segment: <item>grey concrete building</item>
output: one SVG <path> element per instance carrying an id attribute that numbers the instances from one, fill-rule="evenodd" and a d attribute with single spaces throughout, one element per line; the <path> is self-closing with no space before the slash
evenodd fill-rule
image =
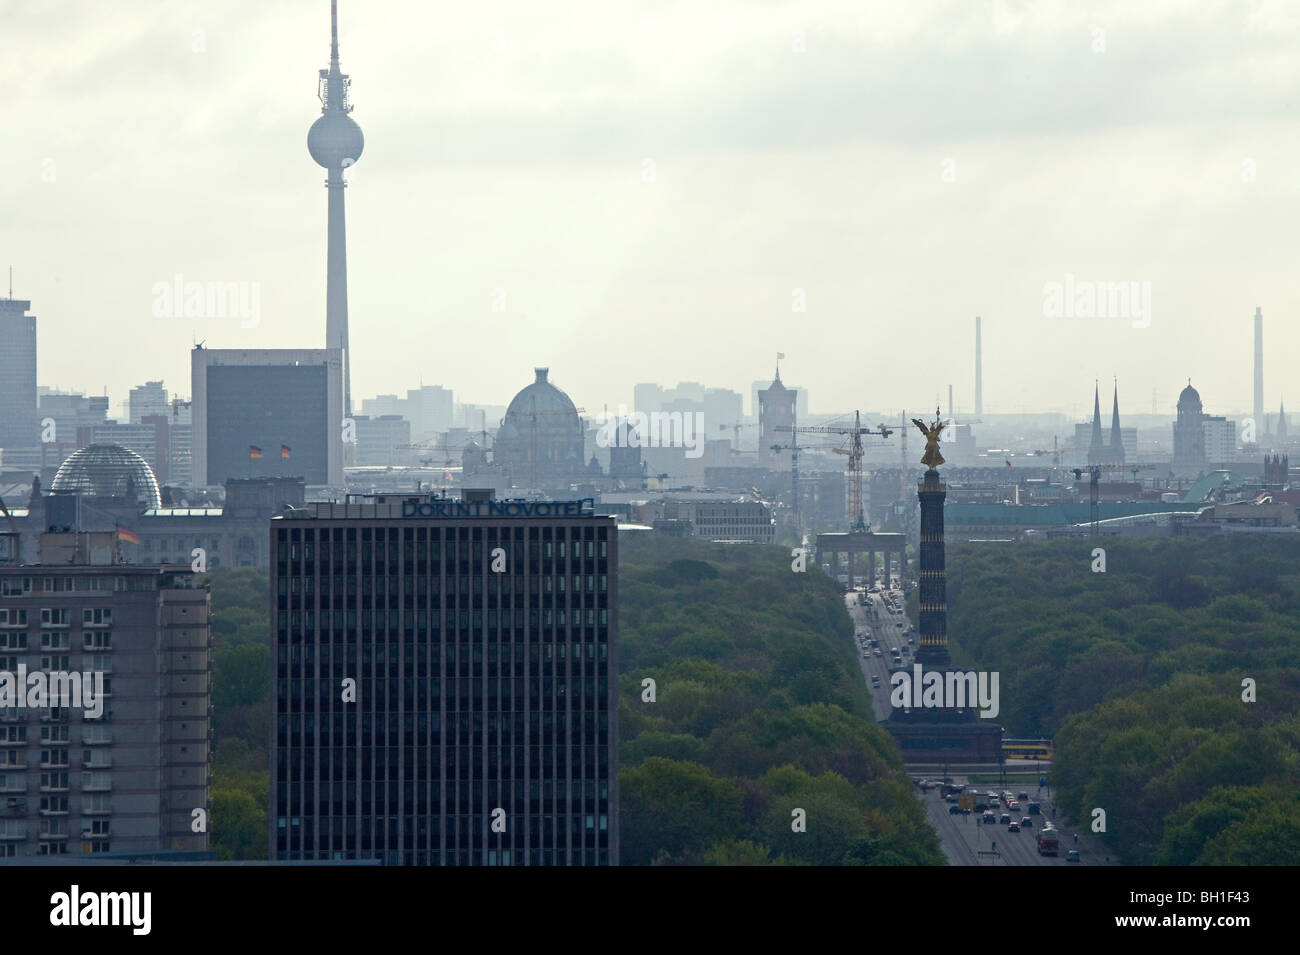
<path id="1" fill-rule="evenodd" d="M 617 538 L 614 518 L 595 515 L 591 501 L 497 501 L 488 492 L 467 491 L 461 501 L 428 496 L 349 495 L 346 503 L 315 503 L 272 520 L 269 848 L 271 860 L 380 858 L 390 865 L 608 865 L 618 860 L 617 659 Z"/>
<path id="2" fill-rule="evenodd" d="M 37 424 L 37 345 L 36 317 L 28 314 L 32 302 L 10 298 L 0 298 L 0 450 L 31 450 L 37 446 L 39 439 Z"/>
<path id="3" fill-rule="evenodd" d="M 768 505 L 757 501 L 733 501 L 713 502 L 701 501 L 690 504 L 690 517 L 694 527 L 693 536 L 716 541 L 727 541 L 742 540 L 760 543 L 771 543 L 776 538 L 772 510 Z"/>
<path id="4" fill-rule="evenodd" d="M 10 705 L 0 708 L 0 859 L 15 860 L 38 855 L 94 855 L 127 851 L 208 850 L 210 730 L 210 597 L 187 567 L 125 565 L 118 562 L 115 534 L 46 534 L 41 541 L 41 564 L 0 566 L 0 673 L 72 673 L 100 675 L 103 695 L 96 703 L 82 695 L 82 706 Z M 206 820 L 196 832 L 195 818 Z"/>
<path id="5" fill-rule="evenodd" d="M 194 483 L 198 486 L 218 486 L 233 478 L 303 476 L 308 485 L 343 487 L 344 441 L 355 437 L 344 433 L 343 354 L 337 349 L 292 349 L 222 350 L 197 347 L 192 352 L 192 454 Z M 260 449 L 260 457 L 249 454 L 252 448 Z"/>
<path id="6" fill-rule="evenodd" d="M 170 404 L 168 393 L 161 380 L 149 381 L 142 385 L 130 389 L 128 402 L 130 423 L 141 424 L 147 416 L 166 416 L 170 410 Z"/>
<path id="7" fill-rule="evenodd" d="M 386 414 L 373 417 L 366 415 L 354 415 L 357 448 L 356 466 L 380 466 L 397 467 L 409 465 L 417 453 L 422 457 L 429 457 L 433 452 L 425 450 L 417 452 L 412 448 L 411 431 L 411 422 L 399 415 Z"/>
<path id="8" fill-rule="evenodd" d="M 46 482 L 66 458 L 79 449 L 91 444 L 93 428 L 107 423 L 108 397 L 57 391 L 41 385 L 38 389 L 38 415 L 40 426 L 40 454 L 31 473 L 42 475 Z"/>
<path id="9" fill-rule="evenodd" d="M 171 476 L 171 441 L 169 416 L 149 414 L 139 423 L 123 423 L 112 421 L 92 427 L 89 443 L 93 445 L 116 445 L 136 452 L 147 462 L 160 485 L 167 483 Z"/>

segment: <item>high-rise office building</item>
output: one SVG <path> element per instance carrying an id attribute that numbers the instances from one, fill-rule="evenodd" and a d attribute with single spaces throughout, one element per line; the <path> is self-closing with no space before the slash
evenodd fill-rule
<path id="1" fill-rule="evenodd" d="M 170 474 L 172 483 L 182 486 L 193 485 L 193 440 L 192 407 L 191 402 L 181 399 L 172 399 L 170 407 L 170 422 L 169 429 L 171 444 Z"/>
<path id="2" fill-rule="evenodd" d="M 200 486 L 219 485 L 232 478 L 283 477 L 302 476 L 308 485 L 342 486 L 344 442 L 342 356 L 338 349 L 221 350 L 198 347 L 192 351 L 192 454 L 193 482 Z"/>
<path id="3" fill-rule="evenodd" d="M 142 385 L 134 387 L 129 391 L 129 416 L 131 424 L 140 424 L 146 416 L 164 416 L 170 413 L 170 405 L 168 393 L 161 380 L 157 381 L 149 381 Z"/>
<path id="4" fill-rule="evenodd" d="M 194 831 L 194 809 L 209 814 L 210 686 L 209 591 L 197 587 L 189 566 L 125 565 L 117 562 L 117 534 L 46 534 L 41 537 L 39 566 L 0 566 L 0 671 L 81 675 L 80 706 L 10 706 L 0 709 L 0 857 L 208 849 L 207 830 Z M 103 695 L 96 701 L 86 695 L 86 674 L 102 680 Z"/>
<path id="5" fill-rule="evenodd" d="M 391 865 L 604 865 L 618 862 L 617 725 L 617 542 L 614 518 L 594 515 L 591 502 L 497 501 L 487 492 L 466 491 L 461 502 L 432 497 L 350 496 L 346 503 L 313 503 L 271 520 L 272 732 L 268 832 L 271 860 L 378 858 Z"/>
<path id="6" fill-rule="evenodd" d="M 37 411 L 37 352 L 36 317 L 28 314 L 32 302 L 10 298 L 0 299 L 0 449 L 35 449 L 39 443 Z"/>

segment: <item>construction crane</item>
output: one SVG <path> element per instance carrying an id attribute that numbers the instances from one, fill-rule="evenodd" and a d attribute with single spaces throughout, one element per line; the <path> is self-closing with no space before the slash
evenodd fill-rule
<path id="1" fill-rule="evenodd" d="M 860 427 L 860 411 L 855 411 L 854 427 L 816 426 L 777 426 L 774 430 L 793 434 L 808 433 L 837 434 L 849 437 L 849 447 L 831 449 L 836 453 L 848 456 L 847 468 L 849 477 L 849 514 L 852 530 L 865 532 L 867 528 L 863 511 L 862 480 L 863 435 L 875 434 L 885 438 L 894 432 L 882 423 L 874 429 Z"/>
<path id="2" fill-rule="evenodd" d="M 642 490 L 652 490 L 656 491 L 671 490 L 671 488 L 665 487 L 664 483 L 669 479 L 687 478 L 692 477 L 689 475 L 671 474 L 670 473 L 649 474 L 642 477 Z M 648 483 L 651 479 L 660 481 L 660 487 L 656 488 L 650 488 Z"/>
<path id="3" fill-rule="evenodd" d="M 1135 479 L 1138 471 L 1142 470 L 1153 469 L 1155 465 L 1132 465 L 1126 466 L 1122 464 L 1103 464 L 1071 469 L 1077 480 L 1081 480 L 1086 472 L 1089 476 L 1090 494 L 1090 529 L 1089 536 L 1094 537 L 1098 535 L 1099 527 L 1099 481 L 1101 473 L 1121 473 L 1127 470 L 1132 472 Z"/>
<path id="4" fill-rule="evenodd" d="M 445 463 L 441 465 L 444 469 L 456 466 L 452 450 L 444 445 L 440 447 L 435 443 L 414 443 L 393 446 L 395 450 L 409 450 L 431 452 L 443 452 L 446 456 Z M 434 466 L 435 457 L 417 458 L 420 464 L 427 466 Z"/>
<path id="5" fill-rule="evenodd" d="M 744 453 L 740 448 L 740 432 L 742 428 L 755 428 L 759 425 L 750 423 L 748 424 L 737 421 L 734 425 L 727 425 L 723 424 L 718 426 L 720 431 L 733 430 L 734 434 L 734 440 L 730 452 L 733 455 L 738 455 Z"/>

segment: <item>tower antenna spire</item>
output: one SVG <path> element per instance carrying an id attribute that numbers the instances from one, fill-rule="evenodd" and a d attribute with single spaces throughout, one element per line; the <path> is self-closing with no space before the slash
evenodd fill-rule
<path id="1" fill-rule="evenodd" d="M 331 55 L 330 66 L 331 72 L 337 73 L 340 69 L 339 60 L 337 23 L 337 0 L 331 0 Z"/>

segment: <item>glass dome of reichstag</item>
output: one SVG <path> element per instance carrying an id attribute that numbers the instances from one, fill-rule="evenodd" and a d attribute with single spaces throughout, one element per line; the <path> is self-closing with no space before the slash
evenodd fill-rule
<path id="1" fill-rule="evenodd" d="M 126 497 L 131 495 L 145 507 L 157 508 L 161 506 L 161 494 L 154 474 L 148 463 L 138 453 L 116 445 L 92 445 L 78 450 L 62 463 L 49 489 L 54 493 L 74 493 L 92 497 Z"/>

